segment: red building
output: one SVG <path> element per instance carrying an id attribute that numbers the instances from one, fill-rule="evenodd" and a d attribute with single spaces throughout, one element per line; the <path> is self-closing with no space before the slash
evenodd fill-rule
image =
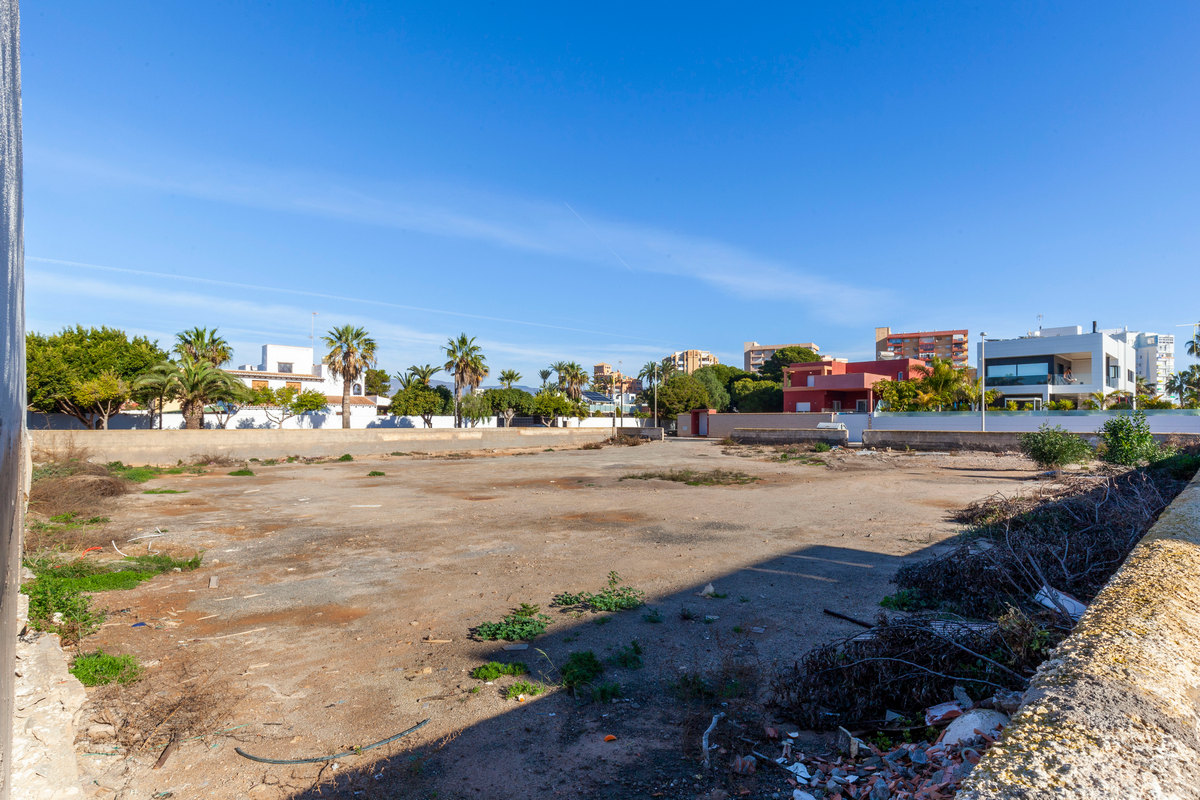
<path id="1" fill-rule="evenodd" d="M 874 386 L 878 381 L 911 379 L 913 367 L 926 365 L 923 360 L 903 358 L 863 362 L 827 361 L 791 364 L 783 369 L 783 411 L 788 412 L 873 411 L 875 406 Z"/>

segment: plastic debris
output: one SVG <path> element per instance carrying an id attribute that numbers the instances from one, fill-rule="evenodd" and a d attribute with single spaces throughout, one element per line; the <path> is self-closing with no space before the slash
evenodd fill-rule
<path id="1" fill-rule="evenodd" d="M 1062 611 L 1077 621 L 1086 610 L 1086 605 L 1069 595 L 1044 584 L 1033 599 L 1048 609 Z"/>
<path id="2" fill-rule="evenodd" d="M 926 709 L 925 716 L 925 725 L 930 726 L 946 723 L 955 718 L 962 715 L 963 709 L 956 700 L 939 704 Z"/>
<path id="3" fill-rule="evenodd" d="M 617 736 L 609 734 L 604 737 L 604 742 L 612 742 L 617 740 Z"/>

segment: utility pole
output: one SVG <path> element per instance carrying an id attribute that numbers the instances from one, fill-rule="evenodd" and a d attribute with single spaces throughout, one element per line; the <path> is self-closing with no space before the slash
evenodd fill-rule
<path id="1" fill-rule="evenodd" d="M 311 312 L 310 329 L 310 342 L 311 346 L 315 347 L 315 318 L 319 313 L 314 311 L 315 312 Z"/>
<path id="2" fill-rule="evenodd" d="M 986 332 L 980 332 L 980 360 L 979 364 L 980 382 L 980 428 L 981 432 L 986 432 L 986 363 L 985 349 L 986 345 Z"/>

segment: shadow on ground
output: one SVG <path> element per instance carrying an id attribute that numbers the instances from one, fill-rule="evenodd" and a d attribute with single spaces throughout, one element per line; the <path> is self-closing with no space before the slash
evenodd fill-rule
<path id="1" fill-rule="evenodd" d="M 534 678 L 553 687 L 561 681 L 561 668 L 572 652 L 592 651 L 606 666 L 596 684 L 619 685 L 620 697 L 612 703 L 593 700 L 586 689 L 573 696 L 557 687 L 524 702 L 505 701 L 504 712 L 439 739 L 417 733 L 407 739 L 326 767 L 266 767 L 269 782 L 312 786 L 291 795 L 298 800 L 321 798 L 574 798 L 695 798 L 717 788 L 736 796 L 749 788 L 754 796 L 791 795 L 781 773 L 768 771 L 746 778 L 729 774 L 729 754 L 714 755 L 714 770 L 701 767 L 700 736 L 717 710 L 729 714 L 722 731 L 729 748 L 751 749 L 748 741 L 762 741 L 764 721 L 775 721 L 765 703 L 776 665 L 789 664 L 811 646 L 862 630 L 853 624 L 824 614 L 826 608 L 870 622 L 877 615 L 890 578 L 901 563 L 930 556 L 936 545 L 902 558 L 840 547 L 810 546 L 731 571 L 711 582 L 720 597 L 700 597 L 704 584 L 671 595 L 648 598 L 644 608 L 612 614 L 573 615 L 559 608 L 547 609 L 556 622 L 523 652 L 495 647 L 487 658 L 528 663 Z M 396 710 L 393 729 L 362 731 L 362 744 L 381 740 L 445 709 L 447 704 L 467 702 L 485 692 L 501 692 L 515 679 L 504 677 L 489 685 L 464 677 L 463 689 Z M 286 743 L 259 742 L 243 746 L 259 754 L 286 758 L 316 754 L 288 753 Z M 644 666 L 635 669 L 615 663 L 636 639 Z M 804 746 L 815 751 L 829 746 L 825 738 L 805 733 Z"/>

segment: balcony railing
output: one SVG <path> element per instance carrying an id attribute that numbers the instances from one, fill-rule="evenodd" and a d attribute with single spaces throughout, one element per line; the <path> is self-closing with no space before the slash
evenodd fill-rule
<path id="1" fill-rule="evenodd" d="M 1034 375 L 1032 376 L 989 376 L 986 380 L 987 386 L 991 387 L 1012 386 L 1055 385 L 1077 385 L 1084 382 L 1078 379 L 1069 379 L 1064 376 L 1054 375 Z"/>

